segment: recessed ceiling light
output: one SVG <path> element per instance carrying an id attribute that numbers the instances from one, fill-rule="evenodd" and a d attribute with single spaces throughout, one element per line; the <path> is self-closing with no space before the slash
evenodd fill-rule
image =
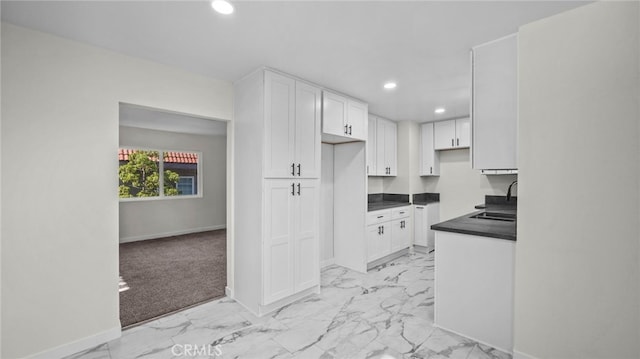
<path id="1" fill-rule="evenodd" d="M 397 84 L 394 82 L 388 82 L 384 84 L 384 88 L 387 89 L 392 89 L 396 88 Z"/>
<path id="2" fill-rule="evenodd" d="M 441 108 L 436 108 L 434 112 L 437 114 L 441 114 L 445 112 L 445 108 L 439 107 Z"/>
<path id="3" fill-rule="evenodd" d="M 213 0 L 211 3 L 212 8 L 217 12 L 226 15 L 232 14 L 234 12 L 234 8 L 232 4 L 230 2 L 223 0 Z"/>

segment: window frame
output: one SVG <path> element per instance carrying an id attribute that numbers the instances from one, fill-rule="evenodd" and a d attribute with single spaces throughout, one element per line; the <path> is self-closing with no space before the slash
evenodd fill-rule
<path id="1" fill-rule="evenodd" d="M 119 146 L 117 150 L 124 149 L 128 150 L 151 151 L 158 151 L 160 160 L 158 161 L 159 181 L 159 196 L 149 197 L 127 197 L 123 198 L 116 194 L 119 202 L 155 201 L 162 200 L 192 199 L 203 198 L 202 152 L 195 150 L 184 150 L 162 149 L 140 146 Z M 164 194 L 164 152 L 174 152 L 195 153 L 198 157 L 196 176 L 182 176 L 185 177 L 193 177 L 196 182 L 196 186 L 197 194 L 168 196 Z M 120 167 L 118 159 L 118 169 Z M 118 177 L 118 187 L 120 183 Z"/>
<path id="2" fill-rule="evenodd" d="M 194 185 L 196 182 L 197 184 L 196 180 L 197 176 L 180 176 L 178 182 L 176 182 L 176 189 L 179 189 L 180 179 L 184 179 L 183 178 L 192 180 L 191 181 L 191 185 L 192 193 L 189 195 L 195 195 L 193 194 L 194 188 L 197 192 L 197 186 Z"/>

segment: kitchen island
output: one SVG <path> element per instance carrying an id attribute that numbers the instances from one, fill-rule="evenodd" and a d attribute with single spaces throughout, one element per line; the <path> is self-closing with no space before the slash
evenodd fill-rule
<path id="1" fill-rule="evenodd" d="M 435 289 L 434 324 L 439 327 L 451 331 L 510 353 L 513 351 L 513 319 L 514 267 L 516 236 L 516 200 L 510 203 L 492 204 L 493 199 L 488 196 L 484 210 L 475 212 L 431 226 L 435 232 Z"/>

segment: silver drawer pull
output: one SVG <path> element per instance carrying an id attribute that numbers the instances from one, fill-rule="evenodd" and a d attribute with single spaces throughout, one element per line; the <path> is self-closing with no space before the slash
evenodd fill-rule
<path id="1" fill-rule="evenodd" d="M 377 216 L 377 218 L 383 218 L 384 217 L 382 214 L 381 216 Z"/>

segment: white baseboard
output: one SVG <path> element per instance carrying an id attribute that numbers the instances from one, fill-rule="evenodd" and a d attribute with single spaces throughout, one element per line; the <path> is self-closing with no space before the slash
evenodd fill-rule
<path id="1" fill-rule="evenodd" d="M 225 288 L 225 295 L 229 298 L 234 299 L 233 293 L 233 289 L 227 286 Z"/>
<path id="2" fill-rule="evenodd" d="M 328 259 L 321 261 L 320 266 L 322 268 L 335 264 L 335 258 L 331 258 L 329 259 Z"/>
<path id="3" fill-rule="evenodd" d="M 444 330 L 455 334 L 472 340 L 479 343 L 499 350 L 506 353 L 511 354 L 513 355 L 514 353 L 513 349 L 508 349 L 497 346 L 494 344 L 488 343 L 486 342 L 470 336 L 442 326 L 434 322 L 433 326 Z M 525 357 L 523 358 L 520 359 L 526 359 L 530 357 Z M 515 355 L 512 359 L 516 359 Z M 529 358 L 534 359 L 536 359 L 531 357 Z"/>
<path id="4" fill-rule="evenodd" d="M 514 349 L 513 355 L 513 359 L 537 359 L 537 358 L 531 355 L 515 350 Z"/>
<path id="5" fill-rule="evenodd" d="M 119 241 L 120 243 L 124 243 L 138 241 L 153 239 L 168 237 L 193 233 L 222 229 L 226 229 L 226 224 L 218 225 L 203 227 L 186 229 L 184 230 L 175 231 L 160 233 L 149 234 L 145 235 L 125 237 L 121 237 Z"/>
<path id="6" fill-rule="evenodd" d="M 121 327 L 116 327 L 79 340 L 64 344 L 57 347 L 34 354 L 28 357 L 31 359 L 42 359 L 61 358 L 83 351 L 94 348 L 102 344 L 121 337 Z"/>

